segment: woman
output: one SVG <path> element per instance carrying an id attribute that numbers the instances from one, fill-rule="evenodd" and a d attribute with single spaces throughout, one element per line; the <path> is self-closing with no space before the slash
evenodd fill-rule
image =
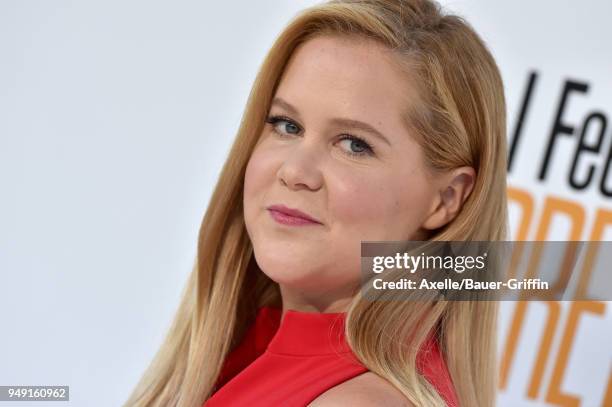
<path id="1" fill-rule="evenodd" d="M 496 302 L 441 301 L 429 302 L 365 300 L 359 293 L 361 240 L 505 240 L 507 231 L 505 104 L 500 72 L 483 42 L 468 24 L 458 16 L 442 14 L 437 4 L 429 0 L 338 0 L 305 9 L 282 32 L 265 59 L 248 100 L 242 123 L 201 225 L 196 263 L 169 335 L 125 406 L 312 405 L 492 406 L 495 402 Z"/>

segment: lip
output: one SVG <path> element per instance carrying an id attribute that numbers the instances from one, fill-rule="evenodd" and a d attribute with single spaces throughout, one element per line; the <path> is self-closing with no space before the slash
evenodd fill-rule
<path id="1" fill-rule="evenodd" d="M 298 226 L 298 225 L 319 224 L 323 224 L 313 217 L 297 209 L 288 207 L 283 205 L 278 204 L 276 205 L 272 205 L 267 207 L 270 214 L 274 219 L 276 221 L 283 224 Z"/>

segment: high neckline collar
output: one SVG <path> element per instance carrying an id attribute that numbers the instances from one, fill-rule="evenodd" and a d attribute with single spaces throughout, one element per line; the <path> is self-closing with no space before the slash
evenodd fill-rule
<path id="1" fill-rule="evenodd" d="M 352 352 L 345 339 L 344 331 L 346 316 L 346 312 L 327 313 L 309 312 L 287 309 L 284 314 L 280 308 L 269 306 L 259 308 L 258 314 L 262 317 L 269 319 L 278 327 L 267 347 L 266 352 L 270 353 L 297 356 L 304 356 L 329 355 Z"/>

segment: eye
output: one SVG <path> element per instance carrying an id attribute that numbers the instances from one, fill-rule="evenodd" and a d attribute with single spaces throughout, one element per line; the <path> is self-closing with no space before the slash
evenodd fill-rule
<path id="1" fill-rule="evenodd" d="M 343 149 L 344 153 L 350 156 L 374 156 L 374 148 L 362 138 L 349 134 L 342 134 L 340 138 L 339 142 L 346 142 L 348 149 Z M 301 128 L 292 120 L 284 116 L 270 116 L 265 121 L 273 126 L 273 131 L 283 137 L 290 135 L 296 135 L 301 132 Z"/>
<path id="2" fill-rule="evenodd" d="M 342 135 L 340 142 L 345 142 L 346 140 L 349 147 L 349 149 L 345 151 L 349 155 L 359 156 L 370 155 L 374 155 L 374 150 L 366 141 L 359 137 L 348 134 Z M 357 151 L 353 150 L 356 146 Z"/>
<path id="3" fill-rule="evenodd" d="M 271 116 L 266 119 L 266 122 L 272 125 L 275 132 L 281 135 L 290 134 L 299 134 L 300 130 L 300 127 L 288 118 L 280 116 Z M 284 127 L 284 131 L 278 129 Z"/>

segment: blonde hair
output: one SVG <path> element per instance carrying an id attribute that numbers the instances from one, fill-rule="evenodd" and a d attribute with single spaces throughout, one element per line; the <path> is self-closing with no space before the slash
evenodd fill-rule
<path id="1" fill-rule="evenodd" d="M 215 391 L 215 384 L 226 357 L 239 342 L 260 305 L 281 305 L 279 286 L 257 267 L 243 217 L 243 183 L 246 165 L 262 131 L 270 103 L 287 62 L 298 45 L 317 35 L 333 34 L 372 39 L 393 51 L 418 89 L 419 102 L 406 112 L 406 120 L 424 151 L 430 168 L 442 171 L 466 165 L 474 167 L 477 175 L 472 191 L 454 220 L 432 233 L 431 240 L 505 240 L 507 234 L 505 99 L 499 70 L 485 44 L 462 17 L 443 13 L 439 5 L 432 0 L 336 0 L 307 8 L 297 15 L 279 36 L 266 57 L 253 85 L 236 138 L 223 168 L 200 227 L 196 261 L 184 291 L 180 307 L 161 347 L 124 406 L 165 406 L 200 407 Z M 445 405 L 441 397 L 417 369 L 417 352 L 429 334 L 435 332 L 461 406 L 491 406 L 495 404 L 497 367 L 495 362 L 497 303 L 486 301 L 438 301 L 429 303 L 406 301 L 367 301 L 356 294 L 347 312 L 346 338 L 355 354 L 368 369 L 388 380 L 416 405 Z M 409 338 L 408 346 L 397 338 Z"/>

